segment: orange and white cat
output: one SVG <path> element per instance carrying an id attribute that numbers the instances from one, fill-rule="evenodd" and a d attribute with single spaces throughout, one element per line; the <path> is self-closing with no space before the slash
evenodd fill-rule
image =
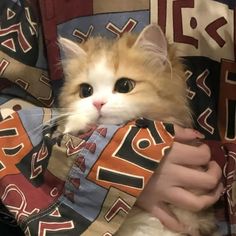
<path id="1" fill-rule="evenodd" d="M 63 132 L 84 131 L 97 124 L 121 124 L 133 119 L 141 117 L 168 122 L 176 123 L 186 127 L 190 127 L 192 122 L 191 113 L 186 96 L 186 87 L 183 67 L 178 58 L 176 57 L 174 48 L 168 44 L 164 35 L 159 26 L 152 24 L 143 29 L 138 37 L 131 34 L 125 34 L 121 38 L 112 40 L 100 37 L 95 37 L 88 39 L 85 43 L 79 44 L 64 38 L 59 38 L 59 43 L 64 55 L 62 62 L 63 69 L 65 76 L 65 82 L 59 98 L 61 108 L 65 108 L 67 112 L 67 117 L 63 127 Z M 188 226 L 188 232 L 178 233 L 171 232 L 162 225 L 159 220 L 155 218 L 143 211 L 134 207 L 131 211 L 121 228 L 116 235 L 128 236 L 159 235 L 165 236 L 190 235 L 198 236 L 201 235 L 218 235 L 214 232 L 215 228 L 215 223 L 212 214 L 204 212 L 194 213 L 171 206 L 170 206 L 180 221 Z"/>

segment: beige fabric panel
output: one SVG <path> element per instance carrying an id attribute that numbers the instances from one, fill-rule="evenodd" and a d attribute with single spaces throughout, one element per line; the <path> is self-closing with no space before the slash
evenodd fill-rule
<path id="1" fill-rule="evenodd" d="M 3 52 L 0 51 L 0 60 L 2 68 L 0 68 L 0 75 L 2 78 L 6 78 L 21 87 L 33 96 L 44 104 L 49 107 L 52 105 L 53 101 L 52 91 L 51 89 L 50 82 L 47 71 L 42 70 L 37 68 L 26 65 L 12 58 Z M 1 82 L 1 77 L 0 79 L 0 84 Z"/>
<path id="2" fill-rule="evenodd" d="M 82 236 L 86 236 L 103 235 L 107 236 L 109 235 L 113 235 L 118 228 L 119 228 L 125 217 L 128 212 L 127 211 L 131 209 L 136 200 L 137 199 L 119 190 L 111 187 L 104 202 L 102 210 L 97 218 L 95 222 L 93 222 L 89 228 L 82 235 Z"/>
<path id="3" fill-rule="evenodd" d="M 75 146 L 82 142 L 82 140 L 75 137 L 71 135 L 64 135 L 62 140 L 61 142 L 61 146 L 55 145 L 53 147 L 52 153 L 50 159 L 47 169 L 55 176 L 60 179 L 60 180 L 65 181 L 72 166 L 75 161 L 76 156 L 77 153 L 68 156 L 68 150 L 67 143 L 72 141 Z"/>
<path id="4" fill-rule="evenodd" d="M 145 10 L 149 9 L 149 0 L 108 0 L 110 1 L 104 0 L 94 0 L 93 3 L 93 10 L 94 14 L 102 13 L 115 12 L 136 11 L 134 10 Z"/>

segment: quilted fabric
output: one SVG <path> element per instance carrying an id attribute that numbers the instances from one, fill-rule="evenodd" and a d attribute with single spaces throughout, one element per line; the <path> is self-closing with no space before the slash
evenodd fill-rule
<path id="1" fill-rule="evenodd" d="M 164 123 L 149 121 L 150 129 L 154 130 L 154 137 L 165 135 L 161 142 L 162 148 L 154 151 L 160 154 L 153 156 L 151 162 L 134 163 L 122 150 L 128 150 L 137 153 L 144 143 L 135 150 L 129 149 L 130 142 L 125 138 L 134 138 L 134 132 L 140 135 L 146 130 L 136 126 L 134 121 L 121 127 L 115 126 L 99 127 L 88 135 L 82 136 L 66 135 L 57 140 L 50 136 L 54 129 L 51 119 L 56 116 L 56 110 L 53 108 L 63 76 L 63 71 L 58 65 L 61 55 L 55 39 L 60 35 L 81 42 L 92 36 L 100 34 L 109 37 L 118 37 L 128 31 L 139 33 L 144 26 L 152 22 L 159 24 L 170 42 L 175 42 L 186 66 L 186 80 L 189 86 L 188 97 L 194 113 L 195 127 L 204 134 L 212 150 L 213 157 L 222 167 L 226 193 L 215 206 L 216 214 L 221 235 L 236 235 L 235 225 L 236 197 L 235 177 L 236 143 L 236 82 L 235 1 L 223 0 L 179 0 L 175 1 L 141 0 L 112 0 L 108 1 L 102 0 L 59 0 L 55 1 L 41 0 L 0 0 L 0 151 L 0 196 L 3 204 L 0 209 L 0 221 L 11 226 L 6 230 L 15 229 L 17 222 L 26 235 L 54 234 L 59 235 L 112 235 L 122 222 L 125 215 L 132 206 L 152 172 L 150 168 L 160 161 L 162 155 L 160 151 L 171 145 L 172 137 Z M 140 172 L 140 166 L 144 165 L 148 170 Z M 0 231 L 5 233 L 6 228 L 1 224 Z M 123 156 L 115 159 L 112 153 Z M 112 161 L 108 161 L 105 157 L 111 157 Z M 113 148 L 120 146 L 121 151 Z"/>
<path id="2" fill-rule="evenodd" d="M 57 114 L 55 110 L 36 107 L 10 113 L 8 109 L 2 109 L 0 114 L 3 118 L 0 123 L 1 152 L 0 171 L 0 194 L 2 202 L 23 230 L 26 235 L 40 235 L 44 232 L 57 232 L 57 235 L 61 231 L 67 235 L 84 234 L 97 234 L 102 235 L 115 232 L 132 206 L 165 153 L 170 147 L 173 141 L 173 127 L 169 124 L 165 124 L 144 119 L 130 122 L 122 126 L 100 126 L 88 133 L 78 136 L 67 134 L 53 137 L 53 122 L 51 122 Z M 145 128 L 139 125 L 145 122 Z"/>

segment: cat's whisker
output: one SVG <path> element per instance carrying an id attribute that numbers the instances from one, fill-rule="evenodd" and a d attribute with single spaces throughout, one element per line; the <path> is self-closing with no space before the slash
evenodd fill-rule
<path id="1" fill-rule="evenodd" d="M 31 134 L 37 135 L 37 133 L 42 133 L 42 134 L 48 129 L 50 129 L 58 125 L 58 120 L 63 121 L 63 119 L 66 120 L 66 118 L 65 114 L 56 113 L 52 114 L 47 114 L 41 115 L 43 114 L 39 112 L 37 113 L 31 112 L 30 114 L 30 118 L 33 119 L 36 117 L 45 118 L 46 116 L 50 116 L 52 118 L 50 118 L 43 123 L 39 125 L 32 129 L 28 130 L 27 131 L 27 132 L 19 137 L 19 138 L 23 138 L 28 135 Z"/>

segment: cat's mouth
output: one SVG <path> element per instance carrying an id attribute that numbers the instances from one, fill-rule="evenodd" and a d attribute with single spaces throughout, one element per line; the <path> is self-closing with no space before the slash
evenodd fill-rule
<path id="1" fill-rule="evenodd" d="M 114 116 L 105 116 L 99 115 L 98 119 L 97 120 L 97 124 L 100 125 L 119 125 L 125 122 L 121 120 Z"/>

